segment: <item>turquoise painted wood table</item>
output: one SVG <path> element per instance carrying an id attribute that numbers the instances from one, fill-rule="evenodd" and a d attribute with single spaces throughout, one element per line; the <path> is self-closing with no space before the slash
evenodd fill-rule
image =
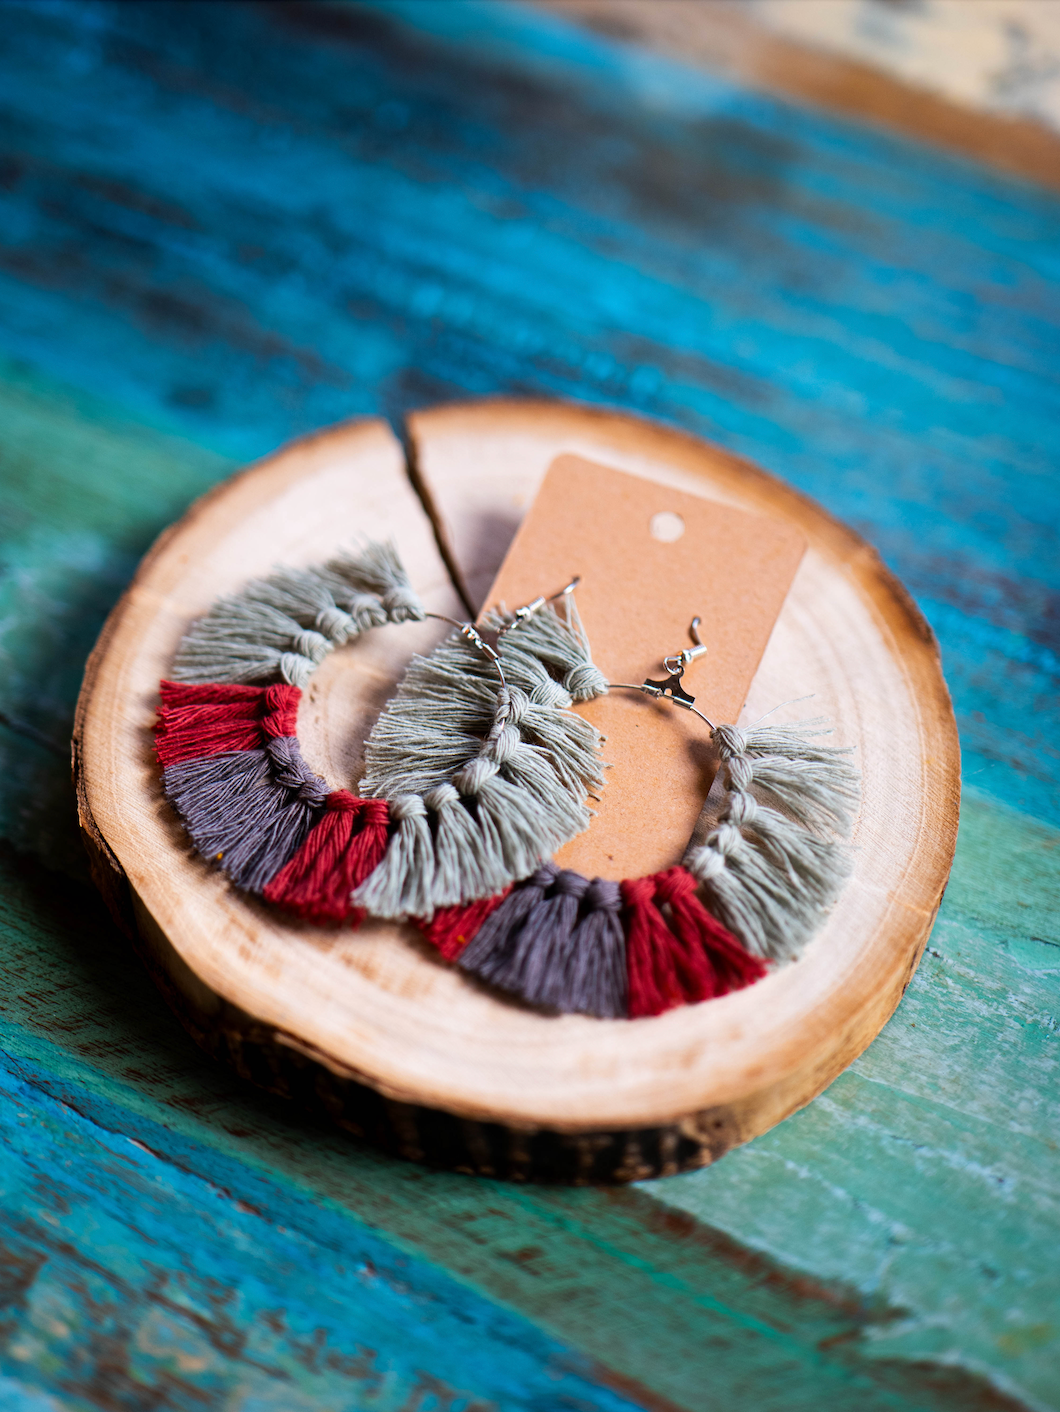
<path id="1" fill-rule="evenodd" d="M 945 1410 L 1060 1407 L 1060 1159 L 1057 1154 L 1060 1005 L 1060 821 L 1057 681 L 1060 676 L 1060 200 L 1039 188 L 886 133 L 741 88 L 514 3 L 87 4 L 8 0 L 0 13 L 0 488 L 3 520 L 0 699 L 3 987 L 0 1068 L 0 1408 L 423 1412 Z M 203 489 L 288 438 L 360 412 L 392 417 L 436 400 L 492 393 L 566 395 L 632 410 L 716 439 L 803 488 L 871 539 L 910 588 L 938 635 L 962 733 L 966 789 L 956 867 L 928 952 L 894 1019 L 863 1057 L 806 1110 L 710 1169 L 622 1190 L 529 1188 L 432 1172 L 385 1158 L 254 1092 L 200 1055 L 167 1011 L 89 885 L 74 822 L 66 747 L 81 668 L 102 621 L 150 540 Z"/>

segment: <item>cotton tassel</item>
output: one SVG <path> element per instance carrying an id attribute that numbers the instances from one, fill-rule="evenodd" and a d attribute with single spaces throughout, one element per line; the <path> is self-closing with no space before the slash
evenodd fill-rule
<path id="1" fill-rule="evenodd" d="M 164 770 L 164 789 L 203 857 L 217 860 L 236 886 L 259 894 L 275 874 L 302 845 L 328 792 L 325 783 L 307 770 L 298 753 L 296 741 L 283 737 L 271 740 L 263 750 L 217 754 L 202 759 L 182 761 Z"/>
<path id="2" fill-rule="evenodd" d="M 301 692 L 296 688 L 287 685 L 273 684 L 263 690 L 261 700 L 261 727 L 263 742 L 267 745 L 269 740 L 290 738 L 297 751 L 297 718 Z M 299 754 L 296 769 L 300 782 L 304 777 L 312 780 L 319 778 L 309 772 Z M 300 783 L 291 786 L 302 787 Z"/>
<path id="3" fill-rule="evenodd" d="M 160 699 L 155 730 L 157 758 L 163 767 L 209 755 L 258 749 L 263 746 L 262 714 L 279 711 L 283 716 L 283 734 L 295 734 L 300 691 L 292 687 L 274 687 L 269 690 L 285 694 L 268 702 L 265 688 L 233 684 L 192 685 L 163 681 L 160 685 Z"/>
<path id="4" fill-rule="evenodd" d="M 551 604 L 519 622 L 504 637 L 504 647 L 513 653 L 523 651 L 546 663 L 562 675 L 563 685 L 575 701 L 584 701 L 608 693 L 607 679 L 593 663 L 589 643 L 572 599 L 564 599 L 564 616 Z M 511 615 L 502 613 L 490 613 L 486 620 L 489 626 L 496 628 L 513 622 Z"/>
<path id="5" fill-rule="evenodd" d="M 516 685 L 510 686 L 513 705 L 512 723 L 517 725 L 523 738 L 543 752 L 562 786 L 577 798 L 583 798 L 586 788 L 599 789 L 603 783 L 602 767 L 598 752 L 601 738 L 591 724 L 569 710 L 572 698 L 557 684 L 550 681 L 536 685 L 530 696 Z"/>
<path id="6" fill-rule="evenodd" d="M 474 799 L 480 827 L 490 826 L 500 846 L 507 874 L 506 881 L 519 881 L 534 870 L 542 856 L 552 853 L 565 842 L 588 827 L 591 818 L 584 806 L 570 806 L 569 796 L 564 802 L 569 806 L 561 811 L 557 801 L 556 818 L 550 815 L 546 801 L 508 782 L 498 773 L 474 792 L 466 791 Z M 469 780 L 468 770 L 454 777 L 454 785 L 463 791 Z"/>
<path id="7" fill-rule="evenodd" d="M 422 621 L 425 615 L 423 605 L 412 589 L 393 543 L 389 541 L 384 543 L 368 543 L 362 549 L 341 554 L 327 564 L 326 569 L 357 589 L 378 595 L 389 622 Z"/>
<path id="8" fill-rule="evenodd" d="M 715 977 L 714 994 L 721 995 L 746 986 L 763 977 L 767 970 L 761 961 L 747 952 L 737 939 L 710 914 L 696 895 L 698 885 L 695 878 L 684 868 L 677 866 L 655 876 L 656 901 L 669 907 L 671 928 L 689 950 L 698 947 L 705 950 Z"/>
<path id="9" fill-rule="evenodd" d="M 571 791 L 559 776 L 543 750 L 520 739 L 519 729 L 509 722 L 504 727 L 503 737 L 482 753 L 498 764 L 503 783 L 533 799 L 539 812 L 544 815 L 544 825 L 554 830 L 557 839 L 564 839 L 571 831 L 578 832 L 588 826 L 589 816 L 581 800 L 572 796 Z M 557 844 L 550 842 L 538 850 L 538 856 L 552 851 Z"/>
<path id="10" fill-rule="evenodd" d="M 434 827 L 435 870 L 431 891 L 435 906 L 444 907 L 463 904 L 470 899 L 487 897 L 505 890 L 509 881 L 500 844 L 489 831 L 483 828 L 453 785 L 441 785 L 424 796 Z"/>
<path id="11" fill-rule="evenodd" d="M 379 917 L 396 918 L 412 915 L 430 917 L 434 911 L 433 884 L 435 872 L 435 853 L 426 804 L 420 796 L 403 795 L 389 801 L 390 817 L 398 825 L 379 864 L 355 892 L 353 898 L 354 904 Z"/>
<path id="12" fill-rule="evenodd" d="M 750 795 L 734 794 L 723 820 L 689 862 L 689 868 L 702 883 L 717 915 L 755 954 L 767 959 L 793 959 L 816 931 L 849 873 L 849 861 L 838 847 L 805 832 L 774 811 L 763 809 Z"/>
<path id="13" fill-rule="evenodd" d="M 336 646 L 341 646 L 368 627 L 385 624 L 387 615 L 374 595 L 356 595 L 367 601 L 352 612 L 349 597 L 349 586 L 316 569 L 280 569 L 267 577 L 248 584 L 242 593 L 247 599 L 271 606 L 306 628 L 312 628 L 326 637 Z M 338 602 L 333 589 L 339 584 Z"/>
<path id="14" fill-rule="evenodd" d="M 755 727 L 737 733 L 733 727 L 718 727 L 717 742 L 734 759 L 744 754 L 750 761 L 755 792 L 764 791 L 772 795 L 789 815 L 811 830 L 822 832 L 831 829 L 847 837 L 860 795 L 860 778 L 848 759 L 853 750 L 817 744 L 818 737 L 827 733 L 816 720 L 795 726 Z"/>
<path id="15" fill-rule="evenodd" d="M 437 949 L 442 959 L 449 962 L 456 962 L 470 941 L 475 937 L 487 919 L 509 895 L 511 888 L 507 888 L 492 897 L 483 897 L 472 902 L 437 909 L 430 920 L 417 919 L 417 923 L 427 941 Z"/>
<path id="16" fill-rule="evenodd" d="M 364 917 L 363 910 L 352 908 L 351 893 L 377 864 L 386 843 L 386 804 L 382 801 L 359 799 L 347 791 L 339 790 L 328 795 L 324 802 L 324 811 L 298 851 L 273 878 L 264 891 L 265 899 L 313 923 L 350 921 L 357 926 Z M 364 848 L 367 834 L 373 835 L 371 848 Z M 376 816 L 382 814 L 382 839 Z"/>
<path id="17" fill-rule="evenodd" d="M 627 914 L 628 1015 L 632 1019 L 656 1015 L 685 1002 L 674 965 L 671 945 L 673 937 L 654 902 L 655 884 L 651 877 L 622 881 L 620 887 Z"/>
<path id="18" fill-rule="evenodd" d="M 233 871 L 229 874 L 237 884 L 253 892 L 261 892 L 278 870 L 300 847 L 323 807 L 328 791 L 326 783 L 308 768 L 302 757 L 297 737 L 276 735 L 266 740 L 265 751 L 269 759 L 271 780 L 284 796 L 277 804 L 274 817 L 259 839 L 248 839 L 229 851 L 230 860 L 239 859 L 244 852 L 256 861 L 247 865 L 240 877 Z M 280 723 L 267 715 L 263 723 L 266 735 Z"/>
<path id="19" fill-rule="evenodd" d="M 702 883 L 712 907 L 726 927 L 760 958 L 790 959 L 799 954 L 833 904 L 850 870 L 849 858 L 839 845 L 821 835 L 830 827 L 845 831 L 857 797 L 857 776 L 844 757 L 850 752 L 815 745 L 805 729 L 774 727 L 745 733 L 731 726 L 719 726 L 713 734 L 727 769 L 728 802 L 717 827 L 686 861 L 690 872 Z M 750 788 L 757 783 L 789 810 L 787 815 L 759 803 Z M 799 798 L 800 781 L 810 786 Z"/>
<path id="20" fill-rule="evenodd" d="M 682 926 L 672 931 L 657 904 L 660 875 L 622 882 L 621 891 L 628 910 L 627 950 L 630 1018 L 655 1015 L 677 1006 L 704 1001 L 719 993 L 715 971 L 698 935 Z"/>
<path id="21" fill-rule="evenodd" d="M 317 567 L 313 573 L 327 589 L 339 608 L 345 611 L 355 622 L 358 632 L 362 633 L 374 627 L 385 626 L 389 620 L 387 612 L 377 594 L 364 591 L 357 588 L 347 580 L 327 567 Z"/>
<path id="22" fill-rule="evenodd" d="M 558 871 L 551 862 L 538 869 L 526 885 L 513 890 L 462 951 L 460 967 L 528 1002 L 568 1013 L 582 1013 L 603 1017 L 622 1017 L 626 1012 L 626 972 L 625 939 L 620 913 L 622 898 L 618 884 L 597 878 L 591 883 L 575 871 Z"/>
<path id="23" fill-rule="evenodd" d="M 207 615 L 196 622 L 180 644 L 173 665 L 173 680 L 184 682 L 252 682 L 278 677 L 290 684 L 301 687 L 332 648 L 332 643 L 317 631 L 303 628 L 297 621 L 273 607 L 240 594 L 218 599 Z"/>
<path id="24" fill-rule="evenodd" d="M 368 879 L 380 864 L 388 848 L 390 816 L 389 806 L 382 800 L 361 798 L 360 803 L 360 828 L 353 836 L 348 848 L 345 862 L 351 890 L 355 889 Z"/>
<path id="25" fill-rule="evenodd" d="M 620 1018 L 626 1015 L 627 987 L 626 940 L 621 918 L 622 898 L 619 883 L 596 877 L 589 885 L 583 900 L 583 914 L 573 937 L 572 960 L 567 979 L 567 1003 L 561 1008 L 601 1018 Z"/>
<path id="26" fill-rule="evenodd" d="M 530 1003 L 568 1011 L 572 1009 L 570 983 L 574 969 L 574 949 L 579 907 L 589 885 L 588 880 L 574 871 L 564 870 L 557 873 L 550 890 L 529 912 L 506 964 L 493 976 L 494 983 Z"/>
<path id="27" fill-rule="evenodd" d="M 219 862 L 229 871 L 228 851 L 247 835 L 248 814 L 251 829 L 256 827 L 262 815 L 271 816 L 278 798 L 284 798 L 271 782 L 268 756 L 262 748 L 248 751 L 224 752 L 203 758 L 181 761 L 165 769 L 163 778 L 165 794 L 182 818 L 192 839 L 203 855 Z"/>
<path id="28" fill-rule="evenodd" d="M 541 865 L 523 886 L 514 888 L 503 902 L 487 919 L 460 956 L 459 963 L 461 968 L 485 981 L 493 983 L 497 975 L 502 974 L 509 957 L 516 945 L 521 928 L 534 907 L 545 895 L 558 873 L 556 866 L 549 862 Z"/>

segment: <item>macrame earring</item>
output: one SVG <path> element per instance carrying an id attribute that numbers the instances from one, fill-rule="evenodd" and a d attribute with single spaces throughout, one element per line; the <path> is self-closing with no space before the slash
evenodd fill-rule
<path id="1" fill-rule="evenodd" d="M 533 872 L 544 858 L 590 824 L 585 795 L 602 785 L 597 731 L 569 708 L 598 690 L 604 679 L 592 664 L 576 612 L 542 612 L 552 601 L 541 598 L 514 615 L 494 617 L 483 631 L 496 633 L 496 648 L 472 625 L 427 612 L 412 591 L 393 546 L 372 544 L 313 569 L 278 571 L 215 603 L 179 644 L 171 680 L 161 683 L 156 745 L 165 791 L 202 855 L 218 863 L 234 884 L 310 921 L 357 921 L 367 910 L 379 917 L 431 916 L 437 908 L 493 896 Z M 331 789 L 304 764 L 295 732 L 300 691 L 324 656 L 373 627 L 428 618 L 451 622 L 457 631 L 426 657 L 416 657 L 365 745 L 367 767 L 358 795 Z M 570 601 L 573 583 L 554 598 Z"/>
<path id="2" fill-rule="evenodd" d="M 570 604 L 574 582 L 551 599 L 540 598 L 514 615 L 487 615 L 483 629 L 495 637 L 492 646 L 472 624 L 453 624 L 459 630 L 427 656 L 414 658 L 397 691 L 380 716 L 365 746 L 366 771 L 359 787 L 363 796 L 385 798 L 399 827 L 382 866 L 356 893 L 356 904 L 381 917 L 431 916 L 437 908 L 488 897 L 529 876 L 547 856 L 590 825 L 586 793 L 602 786 L 598 732 L 569 708 L 598 690 L 604 679 L 592 664 L 576 613 L 543 612 L 556 598 Z"/>
<path id="3" fill-rule="evenodd" d="M 426 934 L 466 971 L 531 1003 L 601 1016 L 644 1016 L 725 994 L 765 975 L 765 963 L 795 959 L 833 904 L 849 870 L 847 854 L 831 834 L 847 834 L 858 798 L 858 779 L 843 750 L 820 744 L 821 722 L 786 727 L 715 725 L 699 710 L 683 683 L 685 669 L 708 651 L 698 635 L 699 617 L 690 626 L 694 646 L 664 659 L 665 680 L 605 684 L 602 690 L 632 690 L 694 713 L 707 724 L 723 765 L 726 802 L 715 829 L 678 864 L 655 875 L 614 883 L 545 865 L 483 920 L 478 912 L 433 919 Z M 453 944 L 454 931 L 464 939 L 459 949 Z"/>
<path id="4" fill-rule="evenodd" d="M 759 955 L 773 960 L 792 959 L 808 941 L 848 876 L 850 865 L 846 850 L 829 835 L 848 836 L 860 795 L 858 775 L 847 761 L 851 750 L 822 745 L 819 738 L 831 732 L 821 718 L 792 726 L 755 726 L 715 725 L 697 707 L 682 683 L 685 668 L 708 651 L 697 633 L 702 618 L 694 617 L 689 632 L 696 646 L 664 659 L 667 680 L 646 679 L 641 685 L 611 684 L 612 688 L 633 690 L 693 712 L 707 725 L 724 769 L 726 801 L 717 825 L 702 844 L 686 856 L 687 870 L 703 885 L 717 915 Z"/>
<path id="5" fill-rule="evenodd" d="M 412 591 L 392 545 L 372 545 L 313 569 L 280 570 L 217 602 L 180 643 L 171 680 L 162 682 L 156 741 L 165 791 L 197 848 L 240 888 L 312 922 L 357 922 L 365 915 L 413 919 L 441 956 L 480 980 L 536 1006 L 609 1018 L 636 1018 L 723 995 L 765 975 L 766 963 L 792 959 L 818 927 L 846 877 L 846 856 L 831 834 L 845 832 L 857 800 L 857 778 L 841 750 L 819 744 L 820 726 L 739 728 L 710 722 L 681 683 L 686 668 L 706 652 L 693 621 L 693 647 L 665 659 L 666 679 L 610 684 L 595 664 L 574 600 L 577 578 L 550 598 L 541 597 L 512 613 L 492 609 L 478 627 L 426 611 Z M 726 804 L 716 828 L 683 861 L 656 875 L 617 882 L 558 869 L 549 856 L 591 824 L 586 799 L 603 785 L 599 732 L 571 708 L 619 688 L 692 711 L 707 724 L 725 770 Z M 324 656 L 376 626 L 428 618 L 450 622 L 456 630 L 426 656 L 416 656 L 365 743 L 366 770 L 357 795 L 330 787 L 304 764 L 296 737 L 300 691 Z"/>

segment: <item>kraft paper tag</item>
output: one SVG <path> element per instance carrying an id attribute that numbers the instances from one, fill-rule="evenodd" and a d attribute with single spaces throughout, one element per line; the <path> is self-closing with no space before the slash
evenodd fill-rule
<path id="1" fill-rule="evenodd" d="M 640 683 L 646 678 L 664 679 L 662 659 L 692 645 L 688 629 L 694 615 L 702 618 L 699 631 L 709 652 L 686 668 L 682 685 L 714 723 L 735 723 L 807 544 L 797 529 L 567 454 L 554 460 L 485 600 L 512 610 L 581 576 L 575 599 L 597 663 L 609 681 Z M 630 691 L 616 691 L 576 708 L 607 737 L 601 754 L 610 764 L 591 827 L 555 855 L 559 866 L 616 880 L 646 875 L 680 862 L 718 767 L 707 726 L 692 713 Z"/>

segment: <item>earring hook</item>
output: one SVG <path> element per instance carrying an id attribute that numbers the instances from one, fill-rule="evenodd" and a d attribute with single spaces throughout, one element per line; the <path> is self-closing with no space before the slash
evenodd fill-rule
<path id="1" fill-rule="evenodd" d="M 484 656 L 493 663 L 503 687 L 507 690 L 507 683 L 499 654 L 481 635 L 471 621 L 461 622 L 443 614 L 432 612 L 426 612 L 425 617 L 448 623 L 454 627 Z"/>
<path id="2" fill-rule="evenodd" d="M 505 624 L 498 630 L 497 635 L 499 639 L 531 617 L 548 603 L 561 598 L 568 599 L 582 579 L 580 575 L 575 575 L 571 581 L 562 589 L 558 592 L 549 596 L 540 595 L 531 602 L 515 610 L 509 623 Z"/>
<path id="3" fill-rule="evenodd" d="M 492 662 L 500 678 L 503 688 L 508 688 L 499 653 L 481 634 L 472 622 L 456 620 L 444 614 L 427 612 L 426 617 L 449 623 L 454 627 L 484 656 Z M 502 626 L 495 635 L 498 644 L 505 634 L 532 616 L 549 602 L 563 597 L 569 605 L 571 595 L 581 580 L 581 575 L 576 575 L 562 590 L 550 596 L 540 596 L 514 613 L 510 622 Z"/>
<path id="4" fill-rule="evenodd" d="M 663 658 L 663 666 L 668 675 L 665 680 L 646 679 L 641 685 L 622 683 L 608 683 L 609 687 L 638 691 L 656 699 L 663 699 L 700 717 L 714 731 L 715 725 L 694 704 L 695 698 L 684 689 L 681 683 L 685 668 L 693 661 L 707 654 L 708 648 L 701 640 L 698 629 L 702 619 L 697 615 L 692 621 L 688 632 L 695 646 Z"/>
<path id="5" fill-rule="evenodd" d="M 664 658 L 663 663 L 665 669 L 668 673 L 680 675 L 686 667 L 698 658 L 707 654 L 708 648 L 701 640 L 698 629 L 702 619 L 698 615 L 692 619 L 689 630 L 689 634 L 695 645 L 691 648 Z"/>

